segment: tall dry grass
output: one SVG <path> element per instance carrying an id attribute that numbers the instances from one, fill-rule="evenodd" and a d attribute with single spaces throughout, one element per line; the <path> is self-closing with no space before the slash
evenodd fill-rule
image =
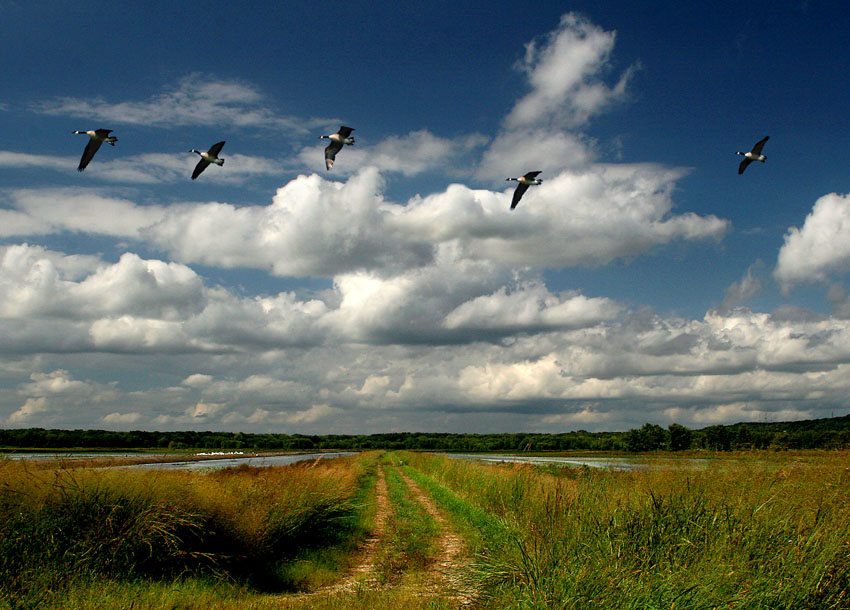
<path id="1" fill-rule="evenodd" d="M 290 586 L 279 566 L 308 548 L 332 544 L 351 534 L 357 523 L 359 485 L 368 467 L 364 460 L 355 457 L 275 468 L 242 467 L 209 473 L 162 471 L 105 470 L 39 470 L 17 461 L 0 462 L 0 598 L 12 605 L 32 606 L 81 579 L 166 579 L 189 575 L 209 575 L 219 579 L 244 582 L 256 589 L 279 590 Z"/>
<path id="2" fill-rule="evenodd" d="M 718 462 L 702 470 L 683 468 L 630 472 L 563 470 L 560 475 L 524 465 L 493 466 L 427 456 L 406 455 L 409 464 L 473 505 L 497 517 L 507 533 L 495 539 L 482 563 L 489 576 L 492 607 L 504 608 L 845 608 L 850 607 L 850 475 L 847 453 L 823 453 L 796 459 L 756 456 L 752 459 Z"/>

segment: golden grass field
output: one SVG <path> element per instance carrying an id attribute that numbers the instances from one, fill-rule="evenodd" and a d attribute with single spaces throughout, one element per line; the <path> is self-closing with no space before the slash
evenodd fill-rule
<path id="1" fill-rule="evenodd" d="M 35 468 L 21 461 L 0 461 L 0 607 L 59 609 L 108 608 L 158 609 L 373 608 L 696 608 L 850 608 L 850 452 L 734 453 L 696 468 L 672 458 L 653 468 L 629 471 L 479 463 L 426 454 L 372 452 L 344 458 L 271 468 L 242 467 L 215 471 L 142 471 L 101 469 Z"/>

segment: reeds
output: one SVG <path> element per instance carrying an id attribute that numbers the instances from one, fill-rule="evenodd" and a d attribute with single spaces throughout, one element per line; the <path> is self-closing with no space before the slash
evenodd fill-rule
<path id="1" fill-rule="evenodd" d="M 210 575 L 219 580 L 248 583 L 254 589 L 279 590 L 293 586 L 280 566 L 308 549 L 332 545 L 350 536 L 357 525 L 357 496 L 368 465 L 363 458 L 347 458 L 275 468 L 242 467 L 209 473 L 117 470 L 36 470 L 20 462 L 0 461 L 0 600 L 28 607 L 68 587 L 70 583 L 88 579 L 170 579 L 191 575 Z"/>
<path id="2" fill-rule="evenodd" d="M 493 608 L 850 608 L 850 473 L 846 453 L 813 455 L 803 460 L 744 460 L 717 462 L 704 469 L 675 468 L 627 473 L 583 470 L 560 476 L 527 466 L 478 464 L 429 456 L 404 455 L 407 462 L 472 505 L 498 517 L 509 533 L 504 537 L 490 537 L 491 549 L 479 557 L 479 570 L 488 573 Z"/>
<path id="3" fill-rule="evenodd" d="M 393 466 L 385 468 L 391 506 L 383 552 L 388 570 L 415 574 L 433 553 L 433 521 L 416 503 L 397 472 L 398 465 L 443 508 L 475 554 L 474 571 L 478 608 L 709 609 L 803 608 L 821 610 L 850 608 L 850 453 L 758 456 L 713 462 L 700 470 L 672 461 L 669 469 L 623 472 L 600 470 L 547 470 L 525 465 L 489 465 L 409 453 L 390 455 Z M 294 590 L 304 573 L 293 569 L 315 550 L 337 545 L 342 563 L 368 518 L 377 457 L 360 457 L 275 469 L 243 468 L 210 473 L 107 471 L 33 471 L 20 464 L 0 463 L 0 591 L 8 607 L 74 610 L 98 607 L 147 609 L 162 608 L 370 608 L 374 610 L 457 606 L 449 597 L 423 597 L 406 581 L 377 590 L 337 591 L 319 597 L 266 595 L 261 592 Z"/>

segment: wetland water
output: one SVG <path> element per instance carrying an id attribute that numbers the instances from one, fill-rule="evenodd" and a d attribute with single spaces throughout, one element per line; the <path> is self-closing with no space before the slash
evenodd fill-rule
<path id="1" fill-rule="evenodd" d="M 144 454 L 136 453 L 114 453 L 94 452 L 90 453 L 82 452 L 68 452 L 58 451 L 56 452 L 40 452 L 6 453 L 0 452 L 0 459 L 21 460 L 35 460 L 84 458 L 119 457 L 138 456 Z"/>
<path id="2" fill-rule="evenodd" d="M 336 458 L 355 454 L 357 452 L 325 452 L 319 453 L 284 455 L 235 457 L 200 461 L 174 462 L 155 464 L 143 464 L 127 467 L 141 469 L 149 468 L 174 469 L 221 468 L 235 466 L 244 464 L 257 467 L 290 465 L 301 461 Z"/>
<path id="3" fill-rule="evenodd" d="M 553 456 L 549 457 L 543 456 L 501 455 L 473 454 L 446 454 L 451 458 L 455 459 L 474 460 L 488 462 L 510 463 L 547 464 L 567 466 L 585 466 L 595 468 L 626 470 L 643 469 L 647 467 L 646 463 L 628 458 L 573 457 Z"/>
<path id="4" fill-rule="evenodd" d="M 625 471 L 658 468 L 701 468 L 709 463 L 710 459 L 678 458 L 625 457 L 537 456 L 502 454 L 479 454 L 445 453 L 449 458 L 501 463 L 524 463 L 540 465 L 552 465 L 568 467 L 585 467 Z M 182 456 L 174 456 L 172 461 L 106 466 L 110 468 L 154 469 L 165 470 L 183 469 L 188 470 L 231 467 L 245 464 L 259 467 L 270 466 L 282 466 L 308 460 L 329 459 L 351 455 L 358 452 L 346 451 L 338 452 L 322 452 L 280 455 L 258 455 L 224 454 L 211 459 L 212 455 L 203 453 L 192 455 L 203 459 L 181 459 Z M 66 459 L 139 456 L 141 454 L 115 453 L 42 453 L 0 454 L 0 459 Z"/>
<path id="5" fill-rule="evenodd" d="M 116 468 L 147 469 L 158 469 L 162 470 L 181 469 L 194 470 L 208 468 L 223 468 L 244 465 L 259 467 L 288 465 L 303 461 L 322 459 L 330 459 L 354 454 L 356 452 L 325 452 L 321 453 L 314 453 L 262 456 L 239 456 L 219 458 L 210 460 L 151 463 L 122 466 Z"/>
<path id="6" fill-rule="evenodd" d="M 626 471 L 631 470 L 644 470 L 654 468 L 686 467 L 691 468 L 700 468 L 708 464 L 708 460 L 704 459 L 680 458 L 673 460 L 666 458 L 655 459 L 648 457 L 635 458 L 629 457 L 611 457 L 549 456 L 543 456 L 476 454 L 446 454 L 449 458 L 505 463 L 523 463 L 539 465 L 554 465 L 568 467 L 579 467 L 584 466 L 592 468 L 609 469 Z"/>
<path id="7" fill-rule="evenodd" d="M 153 469 L 166 470 L 183 469 L 190 470 L 231 467 L 245 464 L 256 467 L 273 466 L 282 466 L 308 460 L 328 459 L 352 455 L 357 452 L 323 452 L 321 453 L 308 453 L 281 455 L 267 455 L 263 456 L 249 455 L 228 455 L 209 460 L 209 455 L 197 454 L 208 459 L 194 460 L 180 460 L 175 457 L 175 461 L 109 466 L 108 468 L 143 469 Z M 0 458 L 19 459 L 64 459 L 137 456 L 140 454 L 114 453 L 39 453 L 25 454 L 0 454 Z"/>

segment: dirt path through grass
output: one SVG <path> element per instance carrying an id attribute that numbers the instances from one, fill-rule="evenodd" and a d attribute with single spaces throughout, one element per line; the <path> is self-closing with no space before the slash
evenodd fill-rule
<path id="1" fill-rule="evenodd" d="M 353 592 L 361 587 L 373 589 L 378 587 L 379 581 L 377 576 L 376 561 L 380 547 L 386 537 L 385 528 L 391 510 L 385 476 L 383 468 L 379 468 L 376 484 L 376 507 L 374 528 L 370 534 L 363 542 L 357 552 L 353 566 L 344 578 L 339 582 L 316 591 L 315 594 L 319 594 L 339 592 Z"/>
<path id="2" fill-rule="evenodd" d="M 460 608 L 472 606 L 476 598 L 475 591 L 463 576 L 468 566 L 466 555 L 467 546 L 425 490 L 396 466 L 381 465 L 378 470 L 375 488 L 375 520 L 373 529 L 356 551 L 352 565 L 338 582 L 307 593 L 287 597 L 288 601 L 329 598 L 340 599 L 340 595 L 356 595 L 371 591 L 379 594 L 383 591 L 391 595 L 403 591 L 414 598 L 436 598 L 449 602 L 451 606 Z M 420 504 L 438 526 L 438 533 L 434 542 L 435 555 L 429 562 L 424 572 L 414 571 L 409 574 L 412 578 L 405 578 L 405 573 L 397 573 L 388 580 L 387 575 L 381 573 L 384 566 L 380 565 L 382 553 L 390 542 L 387 527 L 395 509 L 389 496 L 385 468 L 390 468 L 400 475 L 410 491 L 410 497 Z"/>
<path id="3" fill-rule="evenodd" d="M 436 545 L 438 553 L 426 576 L 425 594 L 451 598 L 461 606 L 473 605 L 476 596 L 474 588 L 464 581 L 463 576 L 467 564 L 465 556 L 466 552 L 466 545 L 424 489 L 402 471 L 402 477 L 416 499 L 425 509 L 438 525 L 440 530 Z"/>

